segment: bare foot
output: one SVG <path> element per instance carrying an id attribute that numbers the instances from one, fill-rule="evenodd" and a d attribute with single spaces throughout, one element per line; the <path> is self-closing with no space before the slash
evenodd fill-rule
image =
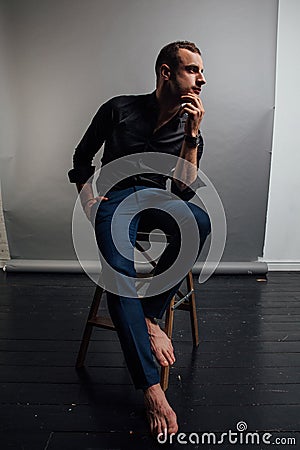
<path id="1" fill-rule="evenodd" d="M 144 396 L 146 411 L 152 434 L 157 437 L 160 433 L 168 433 L 166 434 L 176 433 L 178 430 L 177 418 L 175 413 L 170 406 L 159 383 L 151 386 L 144 392 Z"/>
<path id="2" fill-rule="evenodd" d="M 146 322 L 150 339 L 151 349 L 158 362 L 162 366 L 166 366 L 174 364 L 175 360 L 174 351 L 171 341 L 166 334 L 160 327 L 158 324 L 154 324 L 149 318 L 146 318 Z"/>

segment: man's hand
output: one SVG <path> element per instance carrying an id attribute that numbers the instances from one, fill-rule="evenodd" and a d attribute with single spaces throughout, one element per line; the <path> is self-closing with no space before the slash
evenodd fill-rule
<path id="1" fill-rule="evenodd" d="M 89 221 L 91 220 L 91 209 L 94 204 L 104 200 L 105 201 L 109 200 L 108 199 L 107 197 L 100 196 L 96 196 L 98 197 L 91 198 L 87 201 L 85 203 L 83 206 L 83 209 Z"/>
<path id="2" fill-rule="evenodd" d="M 183 104 L 183 106 L 181 110 L 181 114 L 188 113 L 188 118 L 186 122 L 185 129 L 185 134 L 195 137 L 199 134 L 198 133 L 202 119 L 203 119 L 205 112 L 202 102 L 199 96 L 195 94 L 191 93 L 187 93 L 181 97 Z"/>

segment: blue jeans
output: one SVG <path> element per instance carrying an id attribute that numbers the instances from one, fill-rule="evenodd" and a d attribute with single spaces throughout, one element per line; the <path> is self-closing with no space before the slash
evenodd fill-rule
<path id="1" fill-rule="evenodd" d="M 170 267 L 176 258 L 180 249 L 181 241 L 180 231 L 176 222 L 169 214 L 164 211 L 164 204 L 158 209 L 154 207 L 141 211 L 139 202 L 131 202 L 127 217 L 124 213 L 124 228 L 129 219 L 130 224 L 128 229 L 130 242 L 124 244 L 123 239 L 117 249 L 111 231 L 113 214 L 118 206 L 130 195 L 146 188 L 151 193 L 161 195 L 162 189 L 150 189 L 142 185 L 121 190 L 113 190 L 107 193 L 108 200 L 101 202 L 96 212 L 97 204 L 94 211 L 95 219 L 95 235 L 100 252 L 110 266 L 119 273 L 135 278 L 136 274 L 133 258 L 133 247 L 136 241 L 136 236 L 139 229 L 158 228 L 171 236 L 171 240 L 161 256 L 155 271 L 155 275 L 160 274 Z M 124 296 L 115 293 L 107 292 L 107 302 L 111 318 L 116 328 L 127 365 L 135 386 L 144 390 L 153 385 L 159 383 L 159 374 L 151 352 L 150 343 L 145 317 L 162 318 L 166 308 L 182 282 L 182 279 L 178 279 L 175 286 L 169 288 L 164 292 L 141 299 L 134 296 Z M 166 210 L 180 210 L 182 203 L 192 212 L 199 230 L 200 242 L 197 254 L 198 256 L 207 236 L 210 232 L 210 221 L 206 212 L 192 203 L 185 202 L 174 199 L 166 199 Z M 121 217 L 120 234 L 124 232 Z"/>

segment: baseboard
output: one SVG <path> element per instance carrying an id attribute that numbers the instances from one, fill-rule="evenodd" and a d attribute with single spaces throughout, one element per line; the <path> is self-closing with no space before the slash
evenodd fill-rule
<path id="1" fill-rule="evenodd" d="M 74 260 L 30 260 L 12 259 L 7 261 L 3 269 L 8 272 L 50 272 L 73 273 L 84 272 L 78 261 Z M 268 267 L 266 263 L 262 261 L 257 261 L 253 262 L 220 262 L 214 271 L 214 274 L 219 275 L 228 274 L 232 275 L 236 274 L 255 275 L 263 275 L 267 273 Z M 95 273 L 98 271 L 98 262 L 92 261 L 84 262 L 84 267 Z M 193 273 L 199 274 L 203 267 L 203 263 L 197 262 L 193 268 Z M 146 273 L 147 269 L 143 264 L 143 268 Z M 214 269 L 215 264 L 210 263 Z"/>
<path id="2" fill-rule="evenodd" d="M 11 259 L 5 263 L 3 270 L 9 272 L 60 272 L 73 273 L 84 272 L 81 266 L 77 260 L 39 260 L 17 259 Z M 91 264 L 97 266 L 92 261 Z"/>
<path id="3" fill-rule="evenodd" d="M 269 271 L 300 271 L 300 262 L 292 261 L 266 261 L 268 268 Z"/>
<path id="4" fill-rule="evenodd" d="M 268 272 L 268 268 L 266 263 L 262 261 L 252 261 L 247 262 L 220 262 L 215 269 L 214 272 L 215 275 L 264 275 Z M 203 263 L 197 262 L 193 268 L 193 273 L 197 274 L 201 271 L 203 267 Z M 210 263 L 205 267 L 207 268 L 216 266 L 212 263 Z"/>
<path id="5" fill-rule="evenodd" d="M 4 268 L 4 267 L 8 261 L 6 260 L 4 260 L 0 259 L 0 269 L 3 268 Z"/>

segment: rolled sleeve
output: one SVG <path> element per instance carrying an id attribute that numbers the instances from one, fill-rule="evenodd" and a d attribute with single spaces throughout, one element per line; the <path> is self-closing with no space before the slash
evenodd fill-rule
<path id="1" fill-rule="evenodd" d="M 96 167 L 91 164 L 95 155 L 100 149 L 105 140 L 106 140 L 112 129 L 112 109 L 110 101 L 108 101 L 100 107 L 89 126 L 75 150 L 73 157 L 73 168 L 68 173 L 69 181 L 72 183 L 78 183 L 83 184 L 91 180 L 89 180 L 93 175 Z"/>
<path id="2" fill-rule="evenodd" d="M 69 181 L 72 183 L 77 183 L 84 184 L 88 182 L 92 182 L 92 178 L 94 174 L 95 170 L 95 166 L 85 166 L 87 167 L 72 168 L 68 173 Z"/>

